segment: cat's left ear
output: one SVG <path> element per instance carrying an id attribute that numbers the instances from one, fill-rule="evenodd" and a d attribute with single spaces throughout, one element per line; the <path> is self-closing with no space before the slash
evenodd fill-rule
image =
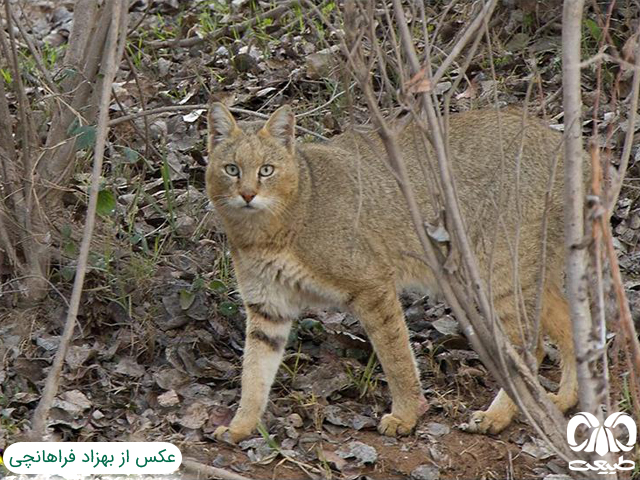
<path id="1" fill-rule="evenodd" d="M 259 133 L 264 136 L 270 136 L 278 141 L 291 152 L 293 152 L 295 139 L 295 117 L 291 108 L 289 105 L 284 105 L 276 110 L 271 116 Z"/>

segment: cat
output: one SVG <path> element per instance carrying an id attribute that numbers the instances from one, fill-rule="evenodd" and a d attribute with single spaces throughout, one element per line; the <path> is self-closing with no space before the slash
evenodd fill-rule
<path id="1" fill-rule="evenodd" d="M 385 149 L 375 132 L 365 133 L 348 132 L 321 143 L 295 143 L 295 117 L 289 105 L 278 108 L 264 124 L 238 125 L 229 110 L 221 103 L 213 103 L 208 114 L 208 162 L 205 187 L 228 237 L 239 289 L 247 316 L 240 405 L 229 426 L 219 426 L 213 436 L 237 443 L 253 433 L 266 408 L 269 392 L 280 364 L 292 322 L 304 309 L 337 307 L 353 314 L 361 321 L 385 373 L 392 399 L 392 411 L 381 418 L 377 430 L 387 436 L 408 435 L 427 408 L 398 293 L 406 285 L 420 285 L 437 292 L 435 278 L 420 258 L 421 248 L 407 209 L 406 202 L 387 163 Z M 562 136 L 533 118 L 523 123 L 522 112 L 507 110 L 473 111 L 449 116 L 448 151 L 467 231 L 487 283 L 490 276 L 494 305 L 512 342 L 522 344 L 514 299 L 513 241 L 519 223 L 518 271 L 523 302 L 530 320 L 534 314 L 540 258 L 543 210 L 552 161 L 559 152 Z M 559 346 L 562 374 L 558 393 L 550 396 L 563 412 L 577 403 L 576 364 L 568 306 L 562 291 L 563 241 L 562 180 L 559 175 L 553 187 L 547 219 L 547 261 L 543 292 L 541 329 Z M 424 220 L 437 216 L 434 190 L 426 177 L 435 154 L 413 122 L 407 122 L 397 137 Z M 518 409 L 502 389 L 486 411 L 473 412 L 469 430 L 480 433 L 497 433 L 508 426 Z M 517 182 L 515 164 L 523 146 Z M 542 341 L 536 354 L 543 359 Z M 518 184 L 519 202 L 514 201 Z"/>

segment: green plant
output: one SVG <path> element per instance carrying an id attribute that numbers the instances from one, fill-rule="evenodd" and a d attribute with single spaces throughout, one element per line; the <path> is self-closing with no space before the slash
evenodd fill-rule
<path id="1" fill-rule="evenodd" d="M 629 384 L 628 379 L 629 373 L 627 372 L 622 375 L 622 379 L 623 383 L 621 392 L 622 398 L 618 404 L 618 411 L 633 414 L 633 402 L 632 395 Z"/>
<path id="2" fill-rule="evenodd" d="M 132 62 L 136 69 L 140 70 L 142 67 L 142 61 L 144 57 L 143 48 L 143 42 L 144 34 L 133 41 L 131 40 L 127 41 L 126 50 L 127 54 Z"/>
<path id="3" fill-rule="evenodd" d="M 10 70 L 7 68 L 0 68 L 0 75 L 1 73 L 3 79 L 6 84 L 11 84 L 13 80 L 12 77 Z"/>
<path id="4" fill-rule="evenodd" d="M 294 357 L 295 359 L 291 367 L 284 361 L 282 362 L 282 366 L 287 373 L 289 374 L 291 383 L 294 383 L 297 377 L 301 364 L 300 360 L 302 356 L 301 353 L 302 343 L 299 343 L 297 353 L 291 355 L 287 355 L 287 359 Z"/>
<path id="5" fill-rule="evenodd" d="M 206 35 L 214 33 L 218 30 L 218 23 L 217 19 L 213 16 L 211 10 L 205 9 L 199 14 L 198 19 L 199 25 L 202 33 Z"/>
<path id="6" fill-rule="evenodd" d="M 367 364 L 362 372 L 356 372 L 347 365 L 347 374 L 353 384 L 358 390 L 361 398 L 374 391 L 377 387 L 377 379 L 373 378 L 373 373 L 378 365 L 378 361 L 374 351 L 372 352 L 369 357 Z"/>

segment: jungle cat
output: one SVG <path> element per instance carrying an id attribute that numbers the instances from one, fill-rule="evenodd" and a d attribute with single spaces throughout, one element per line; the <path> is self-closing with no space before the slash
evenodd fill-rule
<path id="1" fill-rule="evenodd" d="M 392 399 L 391 412 L 380 418 L 378 432 L 391 436 L 409 434 L 427 408 L 398 295 L 402 287 L 420 285 L 437 291 L 434 276 L 420 259 L 421 250 L 404 198 L 386 162 L 385 148 L 375 132 L 368 134 L 350 132 L 321 143 L 295 143 L 295 117 L 290 106 L 279 107 L 262 126 L 240 126 L 222 103 L 214 103 L 208 113 L 208 163 L 205 187 L 228 236 L 238 286 L 247 314 L 240 405 L 229 426 L 220 426 L 213 435 L 236 442 L 251 435 L 261 418 L 285 348 L 292 321 L 307 307 L 335 307 L 351 313 L 361 321 L 385 373 Z M 523 120 L 522 112 L 509 110 L 486 110 L 450 115 L 449 154 L 463 217 L 485 281 L 490 279 L 494 305 L 512 341 L 522 343 L 513 290 L 513 249 L 516 227 L 520 223 L 518 266 L 523 301 L 527 315 L 533 319 L 539 271 L 543 211 L 553 159 L 560 153 L 562 136 L 535 119 Z M 550 396 L 563 412 L 577 403 L 577 377 L 568 307 L 562 292 L 563 238 L 562 180 L 557 174 L 548 212 L 547 261 L 543 293 L 541 329 L 558 345 L 562 361 L 562 374 L 558 393 Z M 430 145 L 425 147 L 416 125 L 409 121 L 397 137 L 424 220 L 435 218 L 433 195 L 420 162 L 434 163 L 435 155 Z M 506 428 L 518 410 L 505 391 L 500 391 L 487 410 L 472 413 L 470 431 L 495 434 Z M 516 180 L 516 165 L 520 156 L 520 174 Z M 519 184 L 519 202 L 515 202 L 515 187 Z M 562 171 L 561 158 L 556 171 Z"/>

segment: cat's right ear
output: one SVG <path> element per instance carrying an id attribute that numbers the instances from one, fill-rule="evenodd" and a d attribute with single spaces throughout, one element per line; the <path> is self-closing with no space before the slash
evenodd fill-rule
<path id="1" fill-rule="evenodd" d="M 211 104 L 209 111 L 208 118 L 209 151 L 211 151 L 218 144 L 222 141 L 238 134 L 240 130 L 235 121 L 231 113 L 225 105 L 219 102 L 216 102 Z"/>

